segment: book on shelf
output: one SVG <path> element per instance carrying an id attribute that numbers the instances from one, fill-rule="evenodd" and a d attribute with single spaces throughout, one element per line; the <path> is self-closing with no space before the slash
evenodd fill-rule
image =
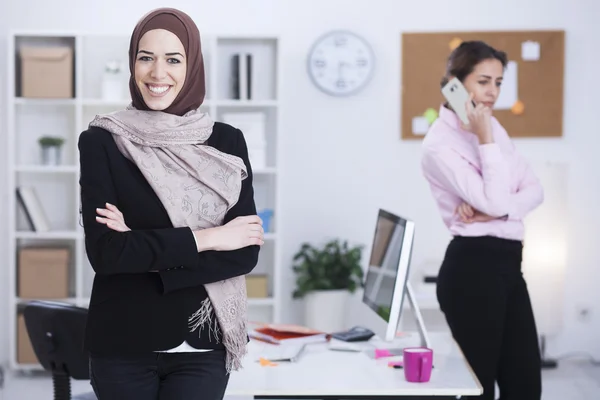
<path id="1" fill-rule="evenodd" d="M 252 54 L 248 53 L 237 53 L 232 55 L 231 64 L 231 98 L 237 100 L 248 100 L 252 99 L 253 79 Z"/>
<path id="2" fill-rule="evenodd" d="M 50 230 L 50 224 L 44 210 L 41 202 L 34 188 L 27 186 L 21 186 L 16 189 L 17 200 L 23 211 L 26 219 L 32 230 L 39 232 L 46 232 Z"/>
<path id="3" fill-rule="evenodd" d="M 292 324 L 265 324 L 255 328 L 249 332 L 249 338 L 273 344 L 312 343 L 324 342 L 329 339 L 329 335 L 320 331 Z"/>

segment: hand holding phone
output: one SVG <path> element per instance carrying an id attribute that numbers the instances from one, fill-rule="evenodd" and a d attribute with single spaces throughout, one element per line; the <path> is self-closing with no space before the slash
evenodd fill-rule
<path id="1" fill-rule="evenodd" d="M 468 102 L 472 101 L 472 98 L 467 91 L 460 80 L 456 78 L 452 78 L 442 89 L 442 93 L 463 124 L 468 125 L 469 121 L 466 107 Z"/>
<path id="2" fill-rule="evenodd" d="M 481 143 L 488 143 L 492 141 L 491 118 L 491 109 L 481 104 L 476 104 L 473 100 L 473 94 L 469 94 L 463 84 L 456 78 L 452 78 L 442 89 L 442 93 L 454 111 L 462 122 L 462 128 L 471 132 L 475 133 L 478 137 Z"/>

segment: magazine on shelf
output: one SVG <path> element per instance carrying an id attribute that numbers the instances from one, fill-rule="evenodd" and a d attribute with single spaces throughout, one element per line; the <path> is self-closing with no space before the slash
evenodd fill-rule
<path id="1" fill-rule="evenodd" d="M 24 212 L 26 219 L 32 230 L 39 232 L 46 232 L 50 230 L 50 224 L 44 211 L 42 203 L 33 187 L 25 186 L 21 186 L 16 189 L 17 200 L 19 204 Z"/>

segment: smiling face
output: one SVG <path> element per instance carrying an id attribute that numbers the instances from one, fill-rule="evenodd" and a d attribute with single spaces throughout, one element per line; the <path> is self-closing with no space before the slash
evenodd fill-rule
<path id="1" fill-rule="evenodd" d="M 463 83 L 468 92 L 474 94 L 474 101 L 477 103 L 482 103 L 492 109 L 500 93 L 500 87 L 502 82 L 504 69 L 502 63 L 497 59 L 493 58 L 483 60 L 476 65 L 471 73 L 464 79 Z"/>
<path id="2" fill-rule="evenodd" d="M 184 86 L 187 68 L 186 56 L 183 44 L 174 33 L 162 29 L 155 29 L 147 32 L 140 38 L 135 64 L 135 82 L 148 108 L 158 111 L 164 110 L 172 104 Z"/>

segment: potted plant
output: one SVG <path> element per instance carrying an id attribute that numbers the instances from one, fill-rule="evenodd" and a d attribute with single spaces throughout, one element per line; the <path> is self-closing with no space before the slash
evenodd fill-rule
<path id="1" fill-rule="evenodd" d="M 362 246 L 350 247 L 347 241 L 342 242 L 337 239 L 327 242 L 321 249 L 305 242 L 293 258 L 295 263 L 293 269 L 296 274 L 296 288 L 293 294 L 293 298 L 305 298 L 305 323 L 308 327 L 330 333 L 344 329 L 345 307 L 350 294 L 363 285 L 363 271 L 361 266 Z"/>
<path id="2" fill-rule="evenodd" d="M 39 138 L 38 143 L 40 144 L 42 151 L 42 163 L 45 165 L 61 165 L 61 149 L 64 142 L 64 139 L 60 137 L 48 136 L 43 136 Z"/>

